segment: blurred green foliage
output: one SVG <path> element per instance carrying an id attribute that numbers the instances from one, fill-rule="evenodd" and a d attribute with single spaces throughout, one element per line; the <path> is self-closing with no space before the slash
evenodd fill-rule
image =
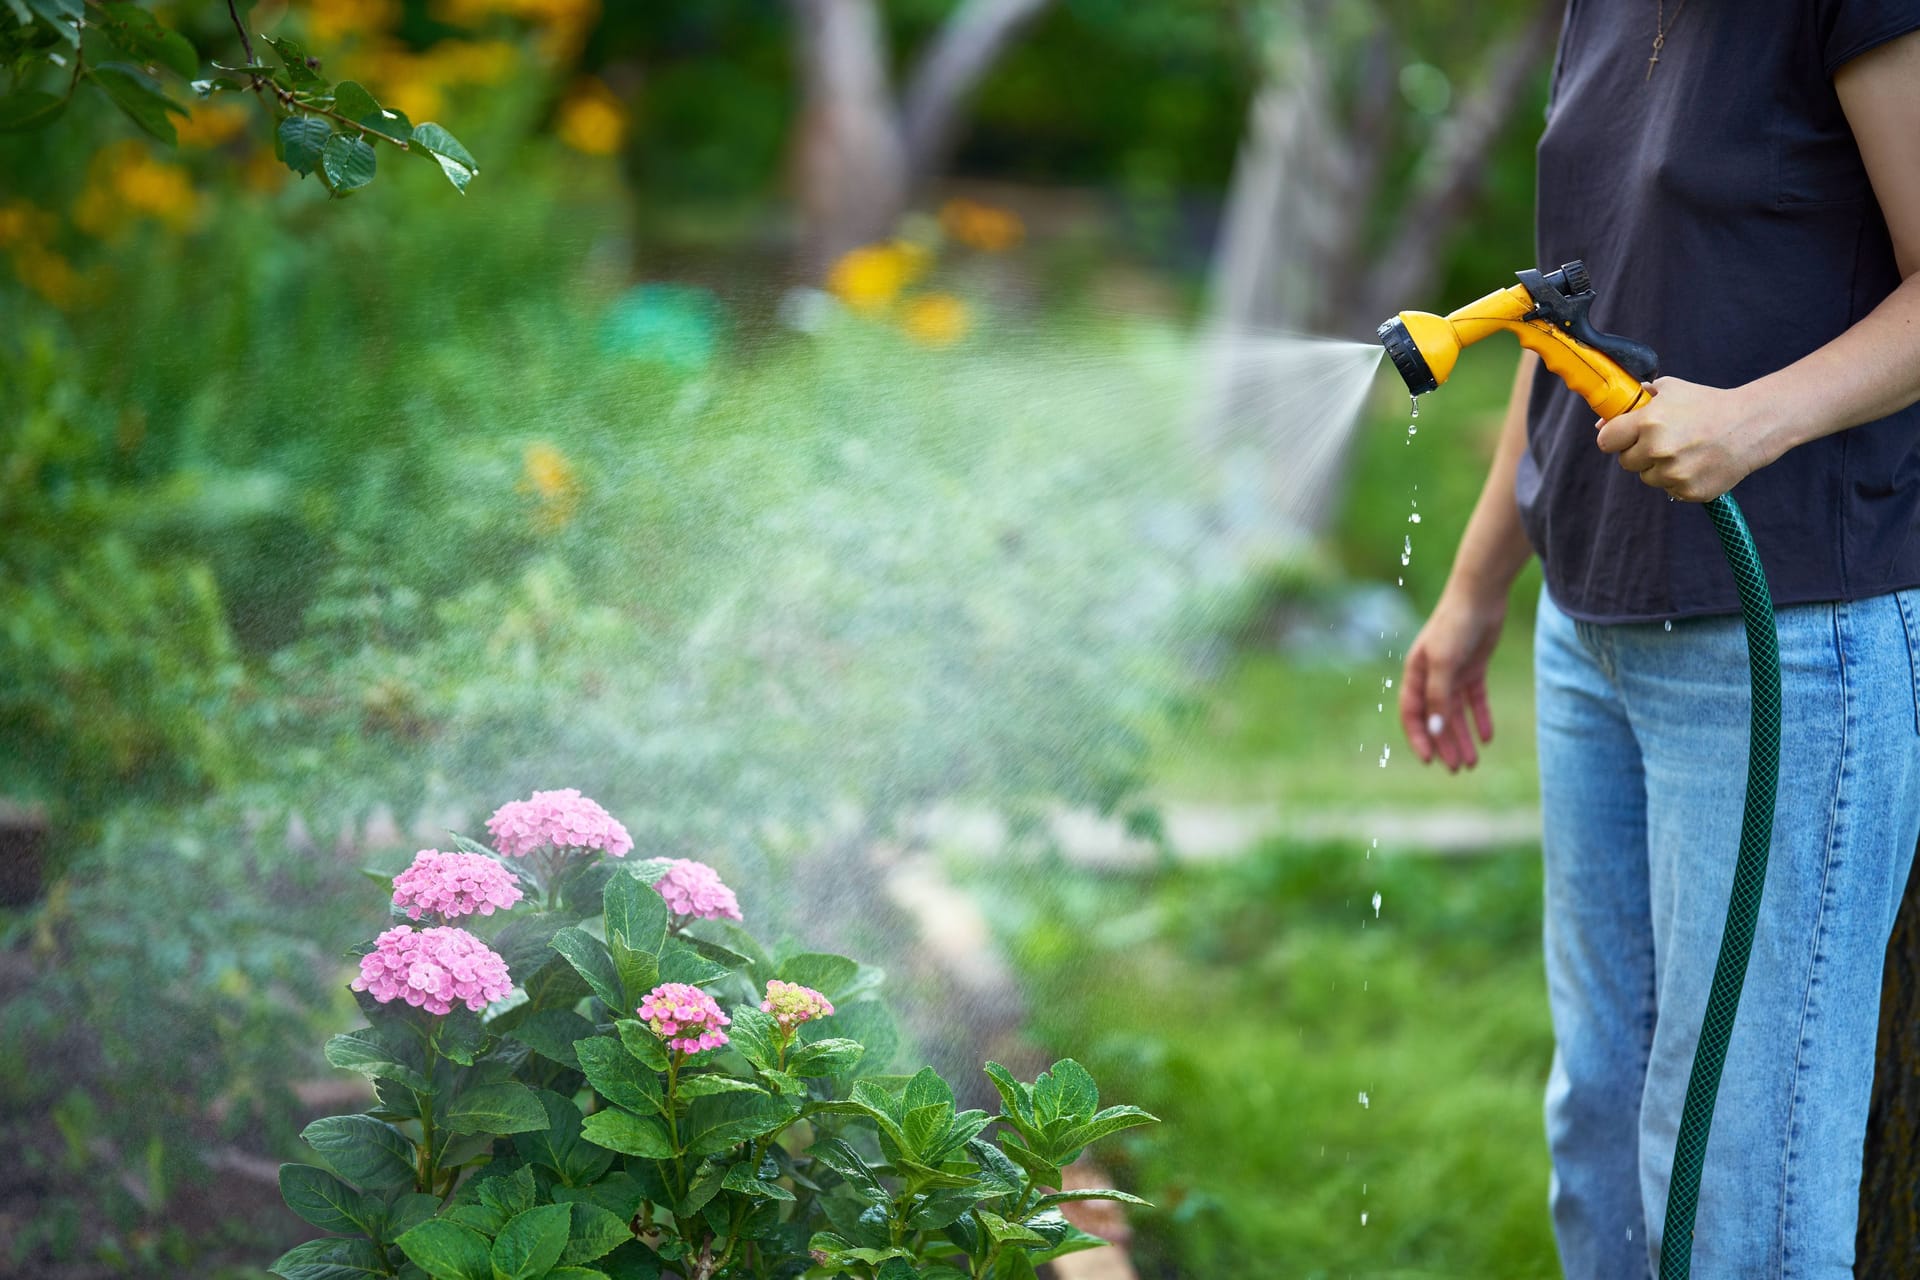
<path id="1" fill-rule="evenodd" d="M 1461 861 L 1274 844 L 1220 866 L 1181 866 L 1154 875 L 1105 877 L 1055 866 L 973 877 L 1014 951 L 1042 1047 L 1072 1044 L 1083 1062 L 1166 1121 L 1162 1128 L 1104 1145 L 1095 1155 L 1119 1182 L 1157 1206 L 1134 1214 L 1134 1252 L 1144 1273 L 1191 1275 L 1541 1276 L 1557 1267 L 1544 1204 L 1548 1171 L 1538 1114 L 1551 1045 L 1538 947 L 1538 857 L 1530 851 Z"/>

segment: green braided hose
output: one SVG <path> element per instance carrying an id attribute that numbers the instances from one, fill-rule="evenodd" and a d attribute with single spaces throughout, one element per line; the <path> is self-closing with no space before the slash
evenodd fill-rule
<path id="1" fill-rule="evenodd" d="M 1685 1280 L 1689 1276 L 1700 1183 L 1716 1097 L 1750 955 L 1767 868 L 1779 772 L 1781 692 L 1777 628 L 1769 588 L 1748 526 L 1737 503 L 1728 495 L 1706 504 L 1736 583 L 1747 638 L 1752 689 L 1748 778 L 1739 850 L 1722 941 L 1689 1080 L 1674 1155 L 1661 1249 L 1659 1280 Z"/>

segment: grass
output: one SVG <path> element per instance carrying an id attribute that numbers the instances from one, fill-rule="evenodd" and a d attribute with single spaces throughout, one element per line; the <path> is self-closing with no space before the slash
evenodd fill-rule
<path id="1" fill-rule="evenodd" d="M 1030 1031 L 1051 1051 L 1081 1058 L 1113 1101 L 1142 1105 L 1164 1120 L 1098 1152 L 1120 1183 L 1156 1205 L 1134 1211 L 1136 1260 L 1144 1276 L 1297 1278 L 1538 1277 L 1556 1273 L 1545 1205 L 1547 1166 L 1538 1108 L 1551 1046 L 1538 948 L 1538 858 L 1525 850 L 1470 860 L 1372 859 L 1351 849 L 1266 847 L 1233 864 L 1178 868 L 1148 877 L 1103 877 L 1055 868 L 1017 884 L 1002 878 L 986 886 L 1035 1010 Z"/>

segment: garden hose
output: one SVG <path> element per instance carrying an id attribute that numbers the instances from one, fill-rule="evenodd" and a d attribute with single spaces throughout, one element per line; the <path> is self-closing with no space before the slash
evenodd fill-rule
<path id="1" fill-rule="evenodd" d="M 1767 868 L 1779 772 L 1781 693 L 1777 625 L 1765 574 L 1745 518 L 1733 497 L 1724 494 L 1706 505 L 1735 581 L 1747 639 L 1752 690 L 1748 774 L 1739 848 L 1722 940 L 1691 1070 L 1676 1141 L 1661 1244 L 1659 1280 L 1685 1280 L 1690 1274 L 1699 1190 L 1719 1085 L 1750 957 Z M 1517 273 L 1521 284 L 1497 291 L 1446 316 L 1406 311 L 1380 325 L 1378 337 L 1414 396 L 1434 390 L 1450 375 L 1460 349 L 1500 331 L 1510 331 L 1605 420 L 1644 404 L 1651 393 L 1644 384 L 1657 375 L 1657 357 L 1646 345 L 1595 330 L 1588 317 L 1595 295 L 1583 263 L 1575 261 L 1547 274 L 1533 269 Z"/>

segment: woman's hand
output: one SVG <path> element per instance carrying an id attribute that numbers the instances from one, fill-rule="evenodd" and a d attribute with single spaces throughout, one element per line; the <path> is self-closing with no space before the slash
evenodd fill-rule
<path id="1" fill-rule="evenodd" d="M 1478 764 L 1475 729 L 1482 744 L 1492 741 L 1493 725 L 1486 689 L 1487 665 L 1500 637 L 1507 607 L 1504 591 L 1483 600 L 1449 586 L 1408 651 L 1403 671 L 1399 704 L 1402 725 L 1412 749 L 1424 763 L 1431 763 L 1437 754 L 1451 773 Z"/>
<path id="2" fill-rule="evenodd" d="M 1617 455 L 1622 468 L 1637 473 L 1642 481 L 1684 501 L 1707 502 L 1727 492 L 1744 477 L 1778 456 L 1746 389 L 1721 390 L 1665 376 L 1649 385 L 1656 395 L 1641 407 L 1599 425 L 1598 442 L 1602 451 Z"/>

